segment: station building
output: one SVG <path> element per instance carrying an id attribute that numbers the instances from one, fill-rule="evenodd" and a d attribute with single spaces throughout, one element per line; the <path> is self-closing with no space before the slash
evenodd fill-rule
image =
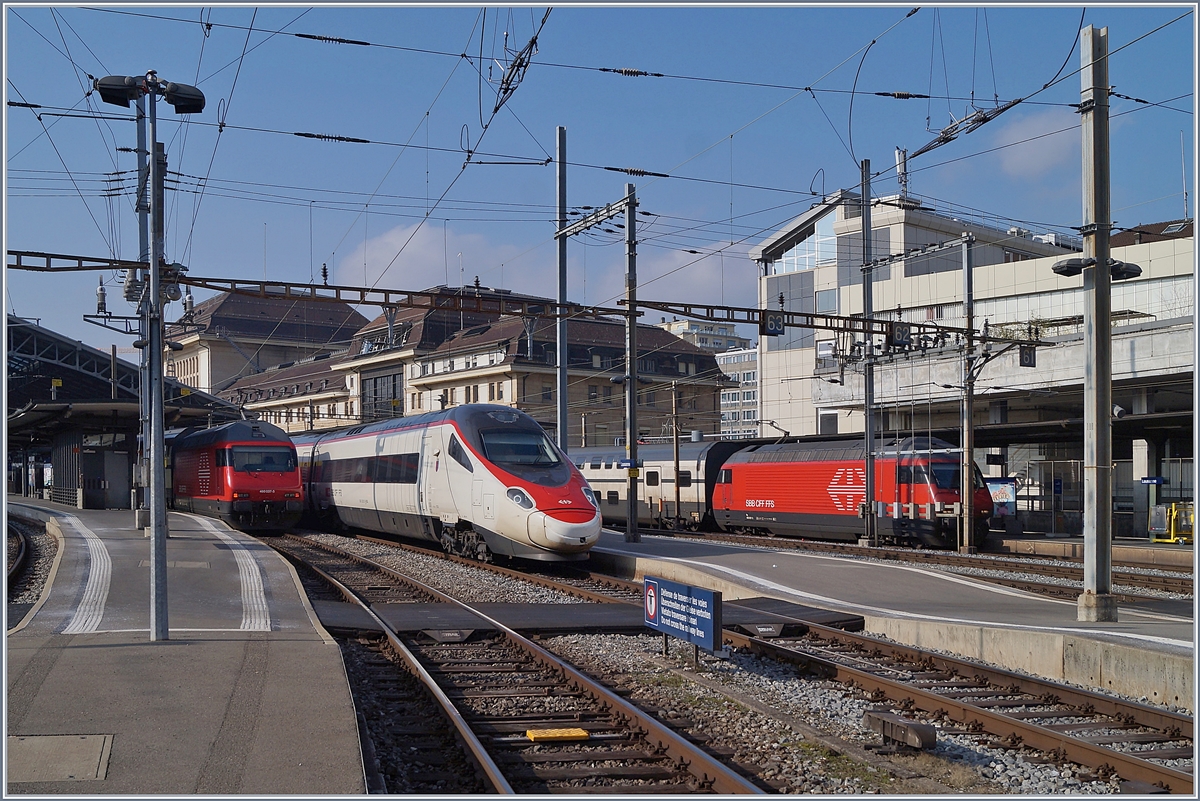
<path id="1" fill-rule="evenodd" d="M 6 407 L 8 492 L 88 509 L 133 509 L 135 489 L 146 482 L 134 473 L 140 449 L 142 406 L 139 366 L 117 358 L 115 347 L 106 353 L 59 334 L 34 322 L 11 315 L 7 316 L 7 378 Z M 164 422 L 167 428 L 220 423 L 241 418 L 241 409 L 168 377 L 164 382 Z"/>
<path id="2" fill-rule="evenodd" d="M 219 393 L 221 397 L 290 431 L 312 430 L 434 411 L 466 403 L 497 403 L 521 409 L 539 421 L 553 437 L 557 432 L 557 338 L 555 321 L 439 308 L 401 308 L 368 322 L 353 337 L 347 350 L 328 356 L 320 355 L 240 378 Z M 716 437 L 720 432 L 720 392 L 731 384 L 718 369 L 715 354 L 652 325 L 639 325 L 639 435 L 646 439 L 671 436 L 672 426 Z M 625 331 L 622 319 L 581 319 L 568 320 L 568 441 L 571 446 L 609 444 L 624 438 Z M 427 291 L 449 297 L 464 294 L 550 305 L 555 301 L 484 287 L 438 287 Z"/>
<path id="3" fill-rule="evenodd" d="M 872 260 L 895 254 L 905 257 L 872 269 L 874 318 L 964 327 L 964 257 L 961 247 L 936 247 L 971 233 L 976 330 L 998 336 L 1039 340 L 1034 367 L 1021 367 L 1017 350 L 997 345 L 979 350 L 986 362 L 975 382 L 976 461 L 992 475 L 1015 478 L 1022 492 L 1025 523 L 1035 530 L 1078 533 L 1082 513 L 1083 319 L 1085 296 L 1082 277 L 1062 277 L 1051 271 L 1055 261 L 1075 255 L 1079 240 L 965 222 L 921 205 L 911 197 L 872 200 Z M 1118 533 L 1144 534 L 1147 505 L 1193 498 L 1192 427 L 1194 356 L 1194 247 L 1190 219 L 1118 231 L 1111 237 L 1112 258 L 1141 266 L 1141 276 L 1112 284 L 1115 516 Z M 750 256 L 760 264 L 760 308 L 777 308 L 781 298 L 787 310 L 853 316 L 863 312 L 861 206 L 856 194 L 845 191 L 828 198 L 753 249 Z M 862 432 L 865 419 L 861 337 L 818 330 L 790 329 L 782 337 L 761 337 L 759 347 L 760 415 L 796 435 Z M 878 356 L 875 368 L 875 412 L 878 431 L 899 434 L 933 433 L 957 441 L 964 383 L 964 343 L 933 335 L 911 348 Z M 1142 485 L 1142 477 L 1165 479 L 1162 485 Z"/>
<path id="4" fill-rule="evenodd" d="M 240 377 L 259 373 L 271 366 L 344 350 L 355 333 L 367 323 L 366 318 L 347 304 L 291 298 L 255 297 L 230 293 L 221 293 L 198 304 L 184 303 L 185 313 L 179 324 L 167 325 L 166 336 L 181 345 L 181 351 L 165 351 L 165 373 L 194 389 L 214 393 L 221 392 Z"/>

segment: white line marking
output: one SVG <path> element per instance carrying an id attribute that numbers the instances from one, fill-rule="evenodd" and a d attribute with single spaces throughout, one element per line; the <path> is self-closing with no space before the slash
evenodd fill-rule
<path id="1" fill-rule="evenodd" d="M 111 581 L 111 560 L 105 546 L 100 538 L 76 517 L 71 516 L 60 518 L 69 524 L 84 537 L 90 561 L 87 581 L 83 597 L 71 621 L 62 633 L 67 634 L 90 633 L 96 631 L 102 619 Z"/>
<path id="2" fill-rule="evenodd" d="M 230 547 L 237 562 L 241 587 L 243 614 L 240 629 L 246 631 L 271 631 L 270 615 L 258 563 L 241 542 L 220 529 L 208 518 L 192 514 L 178 513 L 195 520 L 226 543 Z"/>

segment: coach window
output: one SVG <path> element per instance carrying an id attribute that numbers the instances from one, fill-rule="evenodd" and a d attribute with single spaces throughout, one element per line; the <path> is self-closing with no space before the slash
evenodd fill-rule
<path id="1" fill-rule="evenodd" d="M 683 488 L 690 487 L 692 484 L 691 472 L 686 470 L 682 470 L 678 472 L 677 480 L 679 487 Z"/>
<path id="2" fill-rule="evenodd" d="M 650 487 L 659 486 L 659 473 L 656 471 L 648 471 L 646 474 L 646 486 Z"/>
<path id="3" fill-rule="evenodd" d="M 616 505 L 620 503 L 619 493 L 616 491 L 607 491 L 607 500 L 610 505 Z"/>
<path id="4" fill-rule="evenodd" d="M 600 457 L 593 457 L 590 463 L 590 469 L 600 469 L 601 465 L 601 461 Z"/>

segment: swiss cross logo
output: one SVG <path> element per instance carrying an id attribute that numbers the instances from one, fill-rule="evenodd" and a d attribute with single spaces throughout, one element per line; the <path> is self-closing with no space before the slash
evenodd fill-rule
<path id="1" fill-rule="evenodd" d="M 658 604 L 658 590 L 657 583 L 652 581 L 646 581 L 644 589 L 644 603 L 645 621 L 649 624 L 657 624 Z"/>
<path id="2" fill-rule="evenodd" d="M 826 488 L 836 508 L 840 511 L 854 511 L 865 497 L 865 470 L 861 468 L 839 468 Z"/>

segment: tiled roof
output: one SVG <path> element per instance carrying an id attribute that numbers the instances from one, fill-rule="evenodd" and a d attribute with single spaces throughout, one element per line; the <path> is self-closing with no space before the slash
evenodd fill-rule
<path id="1" fill-rule="evenodd" d="M 228 399 L 237 397 L 240 393 L 251 397 L 261 390 L 264 398 L 272 390 L 285 395 L 289 392 L 295 394 L 309 394 L 332 389 L 344 389 L 345 381 L 343 374 L 331 371 L 331 366 L 346 356 L 344 352 L 333 354 L 322 354 L 299 362 L 282 364 L 259 373 L 242 377 L 219 393 L 221 397 Z"/>
<path id="2" fill-rule="evenodd" d="M 289 344 L 298 343 L 325 345 L 340 342 L 348 342 L 367 321 L 365 317 L 345 303 L 268 297 L 256 297 L 230 293 L 223 293 L 195 305 L 192 320 L 206 327 L 209 334 L 221 334 L 233 338 L 241 337 L 268 338 Z M 181 335 L 176 331 L 172 331 L 172 335 Z"/>
<path id="3" fill-rule="evenodd" d="M 1164 241 L 1172 239 L 1187 238 L 1193 236 L 1193 220 L 1174 220 L 1172 221 L 1144 224 L 1112 233 L 1110 237 L 1110 247 L 1121 247 L 1136 244 Z"/>

